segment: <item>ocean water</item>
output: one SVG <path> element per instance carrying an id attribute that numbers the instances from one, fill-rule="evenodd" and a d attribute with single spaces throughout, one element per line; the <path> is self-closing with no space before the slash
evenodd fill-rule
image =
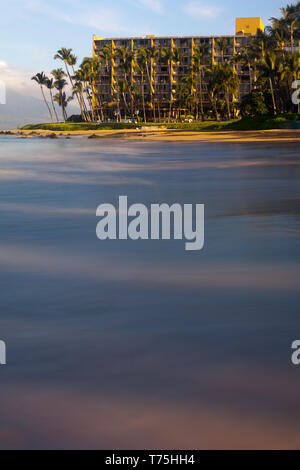
<path id="1" fill-rule="evenodd" d="M 93 141 L 84 138 L 60 139 L 54 141 L 0 137 L 0 338 L 7 343 L 7 366 L 0 366 L 0 447 L 24 449 L 261 449 L 300 449 L 300 368 L 291 364 L 291 343 L 300 338 L 300 167 L 299 146 L 295 144 L 226 144 L 138 142 L 106 139 Z M 117 204 L 119 195 L 127 195 L 130 203 L 205 204 L 205 249 L 199 252 L 185 252 L 183 241 L 99 241 L 96 237 L 96 207 L 103 203 Z"/>

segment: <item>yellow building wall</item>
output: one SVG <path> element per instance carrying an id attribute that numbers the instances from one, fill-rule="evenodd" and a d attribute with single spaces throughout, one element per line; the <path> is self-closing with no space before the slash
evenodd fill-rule
<path id="1" fill-rule="evenodd" d="M 251 18 L 237 18 L 236 21 L 236 34 L 243 32 L 246 34 L 256 35 L 258 30 L 260 29 L 260 30 L 264 31 L 264 25 L 260 17 L 253 17 Z"/>

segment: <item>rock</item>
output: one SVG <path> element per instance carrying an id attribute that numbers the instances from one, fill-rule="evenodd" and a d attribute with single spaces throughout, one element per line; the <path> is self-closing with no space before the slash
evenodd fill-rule
<path id="1" fill-rule="evenodd" d="M 91 135 L 87 138 L 90 139 L 96 139 L 100 138 L 98 135 L 94 134 Z"/>
<path id="2" fill-rule="evenodd" d="M 14 133 L 10 131 L 2 131 L 1 134 L 4 135 L 14 135 Z"/>
<path id="3" fill-rule="evenodd" d="M 58 138 L 56 134 L 52 133 L 54 134 L 48 134 L 44 135 L 44 138 L 52 139 L 56 139 Z"/>

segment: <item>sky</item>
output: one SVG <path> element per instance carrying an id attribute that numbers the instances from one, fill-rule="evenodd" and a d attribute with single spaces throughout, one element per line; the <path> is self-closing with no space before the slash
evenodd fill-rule
<path id="1" fill-rule="evenodd" d="M 43 70 L 48 71 L 59 66 L 53 59 L 55 52 L 62 47 L 72 48 L 79 59 L 91 54 L 93 33 L 102 37 L 139 36 L 148 34 L 165 35 L 195 35 L 228 34 L 234 33 L 235 16 L 261 16 L 266 23 L 270 17 L 279 15 L 279 8 L 292 1 L 282 0 L 215 0 L 113 0 L 9 0 L 1 4 L 0 51 L 0 80 L 7 81 L 10 87 L 15 87 L 24 92 L 34 93 L 33 87 L 28 91 L 28 80 L 32 74 Z"/>

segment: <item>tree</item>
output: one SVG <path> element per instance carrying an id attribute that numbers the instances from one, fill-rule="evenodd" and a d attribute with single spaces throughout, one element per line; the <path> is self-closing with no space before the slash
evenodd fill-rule
<path id="1" fill-rule="evenodd" d="M 251 93 L 243 97 L 242 102 L 240 107 L 241 113 L 243 117 L 252 117 L 264 115 L 268 114 L 268 109 L 265 102 L 264 94 L 262 91 L 254 90 Z"/>
<path id="2" fill-rule="evenodd" d="M 47 101 L 45 96 L 43 87 L 46 86 L 47 86 L 47 80 L 48 80 L 44 72 L 40 72 L 42 73 L 37 73 L 36 75 L 32 77 L 32 80 L 36 82 L 40 87 L 43 98 L 50 115 L 52 123 L 54 122 L 52 113 L 49 105 Z"/>
<path id="3" fill-rule="evenodd" d="M 217 104 L 218 97 L 220 93 L 222 90 L 222 82 L 221 65 L 212 65 L 212 67 L 207 71 L 208 83 L 207 87 L 208 93 L 209 98 L 217 121 L 219 122 L 220 118 L 218 111 Z"/>
<path id="4" fill-rule="evenodd" d="M 136 60 L 135 65 L 139 72 L 141 76 L 141 90 L 142 100 L 144 119 L 145 124 L 147 121 L 146 113 L 145 100 L 145 87 L 144 76 L 146 71 L 147 65 L 147 60 L 145 55 L 142 49 L 142 53 L 140 50 Z"/>
<path id="5" fill-rule="evenodd" d="M 123 99 L 125 112 L 125 120 L 127 117 L 126 113 L 130 110 L 129 109 L 126 96 L 128 92 L 128 83 L 124 78 L 120 78 L 118 82 L 118 90 Z"/>
<path id="6" fill-rule="evenodd" d="M 199 92 L 200 102 L 200 108 L 202 120 L 204 119 L 203 93 L 203 83 L 204 73 L 207 67 L 205 65 L 205 59 L 207 55 L 208 51 L 208 46 L 206 43 L 195 48 L 193 58 L 193 69 L 196 74 L 197 78 L 197 88 Z M 198 101 L 197 103 L 197 114 L 196 119 L 198 119 L 199 111 Z"/>
<path id="7" fill-rule="evenodd" d="M 134 109 L 134 104 L 133 81 L 134 57 L 134 53 L 127 48 L 129 47 L 121 47 L 116 50 L 115 55 L 119 59 L 119 63 L 118 70 L 121 72 L 123 81 L 126 82 L 122 84 L 123 91 L 126 87 L 126 94 L 130 95 L 131 109 L 131 114 L 133 119 Z M 127 96 L 126 99 L 127 104 Z"/>
<path id="8" fill-rule="evenodd" d="M 236 62 L 241 64 L 243 68 L 247 68 L 248 69 L 249 77 L 249 93 L 251 93 L 253 85 L 252 72 L 253 64 L 254 64 L 256 60 L 256 56 L 255 52 L 249 47 L 247 48 L 242 48 L 239 54 L 234 57 L 236 58 L 234 58 Z"/>
<path id="9" fill-rule="evenodd" d="M 153 116 L 155 120 L 155 108 L 153 100 L 153 96 L 155 92 L 154 86 L 153 85 L 151 69 L 152 71 L 152 62 L 157 58 L 158 54 L 158 50 L 154 47 L 149 47 L 147 48 L 141 48 L 139 52 L 139 54 L 143 55 L 144 57 L 145 66 L 147 75 L 149 88 L 150 92 L 150 107 L 153 111 Z"/>
<path id="10" fill-rule="evenodd" d="M 282 62 L 278 56 L 274 51 L 267 50 L 265 54 L 264 58 L 260 66 L 261 73 L 265 75 L 268 79 L 271 93 L 273 106 L 273 111 L 276 116 L 277 114 L 277 107 L 275 91 L 276 77 L 284 71 L 284 66 Z"/>
<path id="11" fill-rule="evenodd" d="M 169 111 L 169 119 L 168 117 L 169 122 L 171 121 L 172 111 L 172 107 L 174 96 L 174 92 L 175 94 L 176 90 L 173 86 L 173 67 L 175 63 L 178 67 L 180 64 L 181 60 L 181 56 L 180 52 L 178 48 L 174 48 L 168 49 L 170 48 L 166 47 L 162 49 L 161 54 L 162 59 L 167 63 L 169 72 L 170 90 Z"/>
<path id="12" fill-rule="evenodd" d="M 292 82 L 296 81 L 298 78 L 300 70 L 300 56 L 299 52 L 294 54 L 290 54 L 286 56 L 285 61 L 285 76 L 287 77 L 290 93 L 290 99 L 292 103 L 292 92 L 293 94 Z M 300 112 L 300 102 L 298 105 L 298 112 Z"/>
<path id="13" fill-rule="evenodd" d="M 74 66 L 77 62 L 77 58 L 72 54 L 72 49 L 62 48 L 61 48 L 54 57 L 54 60 L 61 60 L 65 65 L 66 72 L 68 76 L 68 77 L 73 90 L 74 89 L 74 85 L 72 77 L 69 70 L 69 66 L 73 67 L 73 71 L 74 70 Z M 80 98 L 76 92 L 75 93 L 76 97 L 80 108 L 83 115 L 83 106 Z"/>
<path id="14" fill-rule="evenodd" d="M 52 90 L 56 87 L 55 86 L 54 79 L 52 78 L 47 78 L 46 83 L 46 87 L 48 88 L 50 95 L 52 105 L 54 113 L 55 113 L 56 119 L 58 123 L 59 121 L 59 120 L 54 103 Z"/>
<path id="15" fill-rule="evenodd" d="M 54 85 L 57 90 L 58 90 L 58 94 L 55 95 L 54 100 L 56 102 L 61 106 L 62 110 L 62 115 L 64 123 L 66 121 L 66 117 L 65 106 L 66 99 L 63 98 L 64 89 L 67 85 L 67 81 L 65 79 L 66 75 L 61 68 L 52 71 L 51 74 L 54 78 Z"/>
<path id="16" fill-rule="evenodd" d="M 73 97 L 67 97 L 66 93 L 64 92 L 60 93 L 57 93 L 54 97 L 54 101 L 55 101 L 62 107 L 62 111 L 64 115 L 64 119 L 65 121 L 67 120 L 67 116 L 66 109 L 69 103 L 69 102 L 73 100 Z"/>
<path id="17" fill-rule="evenodd" d="M 230 102 L 230 95 L 235 96 L 237 92 L 239 83 L 239 78 L 238 76 L 231 66 L 232 65 L 226 64 L 221 67 L 220 72 L 221 77 L 220 78 L 223 84 L 227 106 L 228 118 L 230 119 L 232 118 Z"/>
<path id="18" fill-rule="evenodd" d="M 297 16 L 297 6 L 293 5 L 287 5 L 287 7 L 285 8 L 281 8 L 281 12 L 283 16 L 283 19 L 286 24 L 289 31 L 290 35 L 291 53 L 293 54 L 294 50 L 294 30 L 298 19 Z"/>
<path id="19" fill-rule="evenodd" d="M 222 64 L 224 64 L 225 60 L 225 55 L 228 51 L 229 47 L 229 43 L 227 39 L 225 38 L 218 38 L 216 41 L 216 49 L 220 52 L 222 61 Z"/>

